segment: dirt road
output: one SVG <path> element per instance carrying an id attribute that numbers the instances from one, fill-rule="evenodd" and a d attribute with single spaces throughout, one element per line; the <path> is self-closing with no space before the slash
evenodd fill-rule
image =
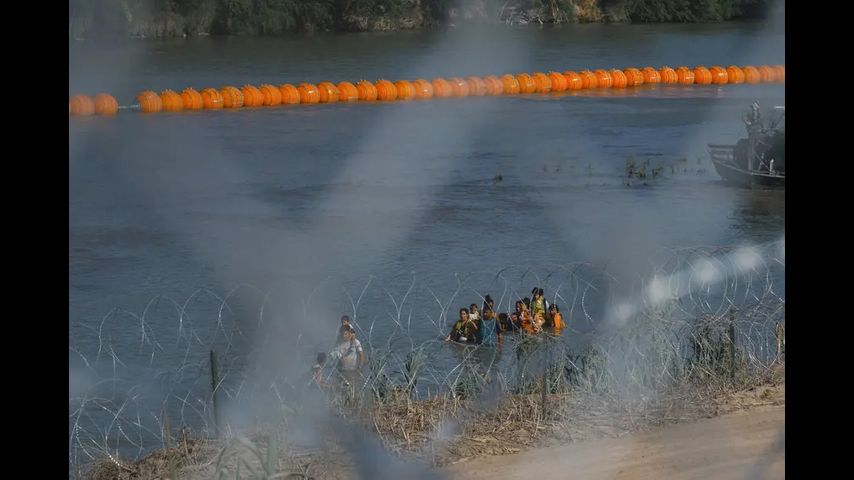
<path id="1" fill-rule="evenodd" d="M 621 438 L 606 439 L 533 449 L 513 455 L 475 458 L 449 467 L 448 471 L 460 479 L 585 479 L 725 479 L 783 479 L 785 471 L 785 406 L 767 406 L 690 423 L 673 425 L 652 431 L 627 435 Z"/>

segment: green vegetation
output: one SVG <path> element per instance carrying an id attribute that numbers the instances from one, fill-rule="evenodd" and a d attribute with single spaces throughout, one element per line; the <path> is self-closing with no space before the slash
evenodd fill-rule
<path id="1" fill-rule="evenodd" d="M 108 37 L 164 38 L 201 35 L 278 35 L 289 32 L 324 31 L 374 31 L 412 29 L 444 24 L 467 22 L 513 24 L 535 23 L 612 22 L 704 22 L 763 16 L 771 5 L 769 0 L 454 0 L 69 0 L 69 35 L 74 38 Z"/>

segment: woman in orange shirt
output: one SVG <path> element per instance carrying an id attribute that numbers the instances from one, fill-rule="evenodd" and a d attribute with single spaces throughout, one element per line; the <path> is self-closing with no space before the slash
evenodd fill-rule
<path id="1" fill-rule="evenodd" d="M 553 304 L 549 306 L 549 313 L 551 317 L 552 321 L 552 325 L 554 326 L 555 334 L 558 335 L 560 331 L 564 326 L 561 313 L 559 312 L 559 308 Z"/>

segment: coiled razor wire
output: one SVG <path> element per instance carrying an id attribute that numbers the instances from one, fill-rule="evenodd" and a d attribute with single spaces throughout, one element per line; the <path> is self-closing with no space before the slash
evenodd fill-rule
<path id="1" fill-rule="evenodd" d="M 76 476 L 83 465 L 102 458 L 131 460 L 165 445 L 164 432 L 185 427 L 205 436 L 216 434 L 212 410 L 214 395 L 233 420 L 244 414 L 244 425 L 266 420 L 252 415 L 260 404 L 287 413 L 297 408 L 301 377 L 285 369 L 272 376 L 260 367 L 267 353 L 286 351 L 289 364 L 308 370 L 313 352 L 330 350 L 338 319 L 326 319 L 331 333 L 328 341 L 312 344 L 296 327 L 304 322 L 318 322 L 313 314 L 322 303 L 339 305 L 351 318 L 369 359 L 367 372 L 352 393 L 360 398 L 382 398 L 397 390 L 415 399 L 435 396 L 470 397 L 490 391 L 528 393 L 541 378 L 547 378 L 549 391 L 654 391 L 695 379 L 735 382 L 767 372 L 779 359 L 779 337 L 774 334 L 785 321 L 784 284 L 778 285 L 786 267 L 778 244 L 750 248 L 700 247 L 669 250 L 653 261 L 652 274 L 629 286 L 617 280 L 602 267 L 586 263 L 548 266 L 540 269 L 520 266 L 450 276 L 446 281 L 426 282 L 411 274 L 384 281 L 375 277 L 345 285 L 326 279 L 301 296 L 301 305 L 290 307 L 286 333 L 272 312 L 274 300 L 288 284 L 264 291 L 244 283 L 223 295 L 201 288 L 182 301 L 163 296 L 154 297 L 140 314 L 114 308 L 97 322 L 72 324 L 70 339 L 69 460 L 70 476 Z M 566 326 L 561 336 L 507 335 L 500 349 L 443 343 L 459 307 L 483 303 L 488 292 L 499 312 L 512 312 L 516 300 L 529 295 L 531 285 L 544 288 L 549 302 L 560 305 Z M 218 382 L 211 386 L 210 351 L 220 358 Z M 227 422 L 218 431 L 230 436 L 241 426 Z"/>

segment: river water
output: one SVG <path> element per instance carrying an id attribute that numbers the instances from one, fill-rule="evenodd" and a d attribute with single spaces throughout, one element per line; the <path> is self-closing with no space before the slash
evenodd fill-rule
<path id="1" fill-rule="evenodd" d="M 433 100 L 426 102 L 320 105 L 152 115 L 123 111 L 114 118 L 75 118 L 69 120 L 69 312 L 72 414 L 83 395 L 100 385 L 101 395 L 113 395 L 111 414 L 95 407 L 84 416 L 72 415 L 71 422 L 105 430 L 125 400 L 144 416 L 177 392 L 205 386 L 208 347 L 215 346 L 231 369 L 228 358 L 250 358 L 259 345 L 281 344 L 294 351 L 255 359 L 292 376 L 310 366 L 314 352 L 329 349 L 340 314 L 355 316 L 362 342 L 378 348 L 396 331 L 399 335 L 388 348 L 404 351 L 447 333 L 459 307 L 479 303 L 488 292 L 503 309 L 538 285 L 561 307 L 572 331 L 580 335 L 605 316 L 615 298 L 629 297 L 656 269 L 693 248 L 750 247 L 784 253 L 785 204 L 783 192 L 743 190 L 724 185 L 707 158 L 706 143 L 732 143 L 746 134 L 740 116 L 753 100 L 763 107 L 786 104 L 783 84 L 644 87 L 622 91 Z M 127 106 L 139 90 L 230 85 L 423 78 L 605 68 L 784 63 L 784 32 L 767 23 L 728 23 L 711 25 L 577 25 L 549 28 L 488 28 L 267 38 L 214 38 L 70 46 L 70 93 L 108 91 Z M 613 277 L 605 294 L 590 294 L 581 308 L 582 281 L 600 279 L 603 267 Z M 449 367 L 459 361 L 458 352 L 435 343 L 430 360 Z M 777 268 L 769 278 L 777 295 L 785 296 L 783 270 Z M 119 443 L 136 453 L 136 444 Z"/>

